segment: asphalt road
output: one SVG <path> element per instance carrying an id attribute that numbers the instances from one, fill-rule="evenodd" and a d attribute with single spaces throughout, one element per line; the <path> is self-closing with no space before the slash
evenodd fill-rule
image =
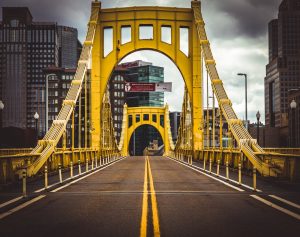
<path id="1" fill-rule="evenodd" d="M 129 157 L 101 170 L 96 171 L 87 177 L 48 192 L 42 192 L 5 209 L 0 209 L 0 237 L 19 236 L 142 236 L 261 236 L 298 236 L 300 232 L 300 190 L 291 192 L 275 193 L 277 197 L 281 197 L 294 203 L 287 203 L 268 196 L 274 194 L 269 190 L 265 192 L 255 193 L 243 187 L 236 185 L 232 187 L 219 181 L 200 172 L 168 158 L 156 157 Z M 260 200 L 273 203 L 273 208 Z"/>

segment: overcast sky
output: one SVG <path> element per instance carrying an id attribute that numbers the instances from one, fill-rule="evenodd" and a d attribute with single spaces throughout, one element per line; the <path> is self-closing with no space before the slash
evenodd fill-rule
<path id="1" fill-rule="evenodd" d="M 221 79 L 223 80 L 228 94 L 233 103 L 234 108 L 239 118 L 243 119 L 245 114 L 244 85 L 244 80 L 236 75 L 240 71 L 248 74 L 248 118 L 252 121 L 256 120 L 255 115 L 258 110 L 262 113 L 264 122 L 264 87 L 265 67 L 268 61 L 268 49 L 267 26 L 270 20 L 277 17 L 279 4 L 282 0 L 202 0 L 202 11 L 206 24 L 206 28 Z M 90 0 L 0 0 L 0 6 L 25 6 L 29 7 L 35 21 L 53 21 L 59 24 L 78 28 L 80 41 L 83 41 L 86 33 L 86 26 L 90 12 Z M 173 81 L 173 85 L 174 89 L 173 93 L 166 94 L 166 100 L 170 105 L 171 110 L 181 110 L 181 102 L 177 99 L 183 95 L 182 91 L 183 85 L 181 76 L 176 67 L 170 60 L 163 56 L 157 57 L 157 53 L 141 51 L 130 55 L 124 61 L 140 59 L 154 62 L 155 65 L 161 65 L 165 67 L 165 81 Z M 145 6 L 150 5 L 163 6 L 190 7 L 192 1 L 186 0 L 102 0 L 102 8 L 133 6 Z"/>

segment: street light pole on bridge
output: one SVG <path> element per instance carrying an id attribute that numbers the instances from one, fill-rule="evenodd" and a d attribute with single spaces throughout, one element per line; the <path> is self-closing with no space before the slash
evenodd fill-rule
<path id="1" fill-rule="evenodd" d="M 247 110 L 247 74 L 243 73 L 239 73 L 236 75 L 240 76 L 244 76 L 245 78 L 245 120 L 246 118 L 245 126 L 248 132 L 248 118 L 247 113 L 248 115 Z"/>

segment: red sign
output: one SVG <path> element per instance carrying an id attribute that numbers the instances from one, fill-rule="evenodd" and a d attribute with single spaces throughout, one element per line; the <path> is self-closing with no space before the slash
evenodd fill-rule
<path id="1" fill-rule="evenodd" d="M 155 83 L 137 83 L 127 82 L 125 85 L 125 92 L 150 92 L 155 91 L 156 86 Z"/>

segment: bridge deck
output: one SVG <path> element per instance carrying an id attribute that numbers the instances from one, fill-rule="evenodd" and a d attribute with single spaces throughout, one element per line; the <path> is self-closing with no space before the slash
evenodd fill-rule
<path id="1" fill-rule="evenodd" d="M 259 236 L 291 236 L 300 231 L 299 220 L 287 214 L 268 206 L 256 199 L 250 196 L 254 194 L 291 211 L 295 214 L 300 214 L 300 209 L 274 199 L 268 196 L 271 192 L 254 193 L 246 188 L 237 186 L 231 187 L 170 159 L 158 157 L 150 157 L 148 164 L 145 157 L 130 157 L 115 163 L 67 186 L 58 190 L 53 189 L 49 192 L 38 194 L 41 199 L 14 213 L 1 219 L 6 212 L 0 209 L 0 236 L 123 236 L 140 236 L 140 231 L 143 205 L 147 207 L 147 236 L 153 236 L 153 223 L 159 224 L 160 234 L 166 236 L 256 236 L 259 232 Z M 299 196 L 299 192 L 294 193 L 276 193 L 276 195 L 292 200 Z M 147 178 L 146 188 L 152 193 L 144 195 L 145 173 Z M 154 185 L 155 194 L 151 188 L 152 180 Z M 156 197 L 157 209 L 154 201 L 152 197 Z M 149 197 L 145 204 L 145 196 Z M 245 191 L 238 191 L 239 187 Z M 155 211 L 159 212 L 157 217 Z"/>

